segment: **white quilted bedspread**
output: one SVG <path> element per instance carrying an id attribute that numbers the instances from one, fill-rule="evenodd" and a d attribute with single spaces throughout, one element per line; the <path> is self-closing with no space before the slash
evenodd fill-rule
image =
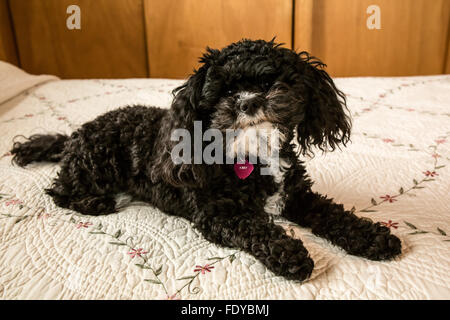
<path id="1" fill-rule="evenodd" d="M 349 107 L 353 116 L 352 142 L 347 148 L 306 160 L 308 171 L 315 181 L 314 189 L 333 198 L 358 214 L 386 224 L 403 242 L 403 254 L 392 262 L 374 262 L 349 255 L 312 234 L 308 230 L 281 221 L 288 233 L 303 240 L 315 262 L 315 268 L 311 278 L 302 284 L 275 276 L 250 255 L 210 244 L 184 219 L 169 216 L 143 203 L 132 203 L 116 214 L 99 217 L 83 216 L 69 210 L 58 208 L 43 191 L 58 171 L 58 165 L 45 163 L 33 164 L 25 168 L 12 166 L 9 152 L 14 136 L 50 132 L 71 132 L 81 124 L 104 112 L 130 104 L 142 104 L 168 107 L 171 101 L 170 91 L 181 81 L 153 79 L 129 80 L 89 80 L 53 81 L 31 88 L 0 105 L 0 298 L 5 299 L 450 299 L 450 76 L 395 78 L 358 78 L 336 79 L 337 85 L 347 94 Z"/>

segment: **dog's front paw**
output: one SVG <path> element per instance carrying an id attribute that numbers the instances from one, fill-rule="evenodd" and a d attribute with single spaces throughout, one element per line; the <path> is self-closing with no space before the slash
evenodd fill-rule
<path id="1" fill-rule="evenodd" d="M 297 280 L 302 281 L 308 278 L 311 274 L 314 267 L 314 261 L 308 256 L 308 252 L 304 247 L 301 241 L 297 239 L 288 238 L 286 239 L 281 239 L 273 241 L 269 244 L 270 255 L 265 259 L 265 263 L 268 268 L 276 274 L 291 280 Z"/>
<path id="2" fill-rule="evenodd" d="M 353 238 L 348 242 L 350 245 L 347 251 L 352 254 L 364 257 L 368 259 L 377 261 L 386 260 L 390 260 L 402 253 L 401 252 L 401 242 L 399 238 L 391 234 L 389 228 L 383 226 L 379 223 L 375 223 L 370 226 L 369 230 L 366 229 L 364 233 L 362 233 L 357 237 Z"/>
<path id="3" fill-rule="evenodd" d="M 390 260 L 397 256 L 401 254 L 401 242 L 399 238 L 389 233 L 382 234 L 376 235 L 366 253 L 366 257 L 369 259 L 378 261 L 381 260 Z"/>

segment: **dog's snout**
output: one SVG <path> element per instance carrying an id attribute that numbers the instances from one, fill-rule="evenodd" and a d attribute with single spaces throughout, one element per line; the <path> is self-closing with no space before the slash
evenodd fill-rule
<path id="1" fill-rule="evenodd" d="M 264 103 L 264 99 L 262 97 L 256 96 L 255 97 L 249 98 L 243 100 L 239 102 L 239 107 L 241 111 L 248 114 L 252 114 L 262 107 Z"/>

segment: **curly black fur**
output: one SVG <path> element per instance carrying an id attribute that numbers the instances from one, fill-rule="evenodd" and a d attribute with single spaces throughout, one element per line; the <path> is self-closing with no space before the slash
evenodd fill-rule
<path id="1" fill-rule="evenodd" d="M 311 274 L 314 264 L 301 240 L 289 237 L 281 227 L 274 224 L 265 207 L 267 199 L 281 190 L 280 196 L 284 204 L 280 213 L 286 218 L 303 226 L 311 228 L 313 233 L 326 239 L 350 253 L 374 260 L 390 259 L 401 253 L 401 244 L 398 238 L 390 234 L 389 229 L 367 219 L 358 217 L 331 200 L 312 191 L 310 181 L 291 141 L 296 138 L 303 154 L 312 153 L 313 146 L 323 150 L 333 149 L 349 140 L 351 123 L 346 113 L 345 98 L 324 70 L 321 62 L 305 52 L 298 53 L 281 47 L 273 42 L 243 40 L 220 50 L 209 49 L 201 59 L 202 66 L 180 87 L 174 91 L 175 96 L 170 110 L 140 106 L 122 108 L 102 115 L 90 122 L 86 123 L 69 137 L 61 135 L 34 135 L 24 143 L 15 143 L 12 150 L 14 163 L 24 166 L 33 161 L 61 161 L 61 170 L 48 192 L 58 206 L 93 215 L 113 213 L 116 209 L 114 195 L 124 192 L 149 203 L 169 214 L 187 218 L 210 241 L 224 246 L 239 248 L 253 255 L 275 273 L 289 279 L 304 280 Z M 256 125 L 261 121 L 265 121 L 281 132 L 285 138 L 281 143 L 280 158 L 288 164 L 282 185 L 272 176 L 258 174 L 261 164 L 256 164 L 254 173 L 244 180 L 237 179 L 230 164 L 197 165 L 173 163 L 169 153 L 176 142 L 170 140 L 173 129 L 182 128 L 192 131 L 195 120 L 203 121 L 203 128 L 223 129 Z M 252 101 L 243 98 L 242 91 L 252 92 Z"/>

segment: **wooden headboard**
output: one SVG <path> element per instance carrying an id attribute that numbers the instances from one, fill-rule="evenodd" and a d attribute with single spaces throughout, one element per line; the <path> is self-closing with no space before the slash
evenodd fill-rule
<path id="1" fill-rule="evenodd" d="M 0 0 L 0 59 L 13 63 L 31 73 L 55 74 L 63 78 L 122 78 L 145 77 L 186 78 L 198 64 L 198 58 L 206 47 L 219 48 L 242 38 L 264 39 L 269 40 L 276 36 L 278 42 L 289 48 L 308 51 L 322 60 L 328 65 L 327 71 L 333 76 L 399 76 L 450 73 L 449 27 L 450 23 L 450 0 L 204 0 Z M 73 17 L 73 12 L 67 10 L 70 5 L 78 5 L 80 29 L 69 29 L 66 22 Z"/>

